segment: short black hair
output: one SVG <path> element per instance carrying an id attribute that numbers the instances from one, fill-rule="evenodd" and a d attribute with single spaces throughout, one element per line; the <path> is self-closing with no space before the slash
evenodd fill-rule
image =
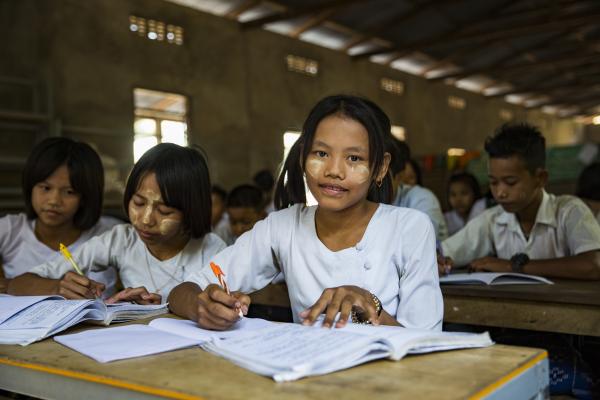
<path id="1" fill-rule="evenodd" d="M 304 123 L 301 135 L 291 148 L 285 161 L 277 182 L 274 201 L 276 209 L 283 209 L 295 204 L 306 204 L 306 194 L 303 175 L 304 164 L 310 152 L 316 131 L 320 122 L 329 116 L 338 115 L 356 121 L 364 127 L 368 134 L 370 167 L 374 177 L 384 165 L 384 157 L 388 144 L 389 130 L 382 126 L 379 113 L 373 106 L 377 107 L 373 102 L 356 96 L 340 94 L 326 97 L 322 99 L 313 107 Z M 393 189 L 390 175 L 386 174 L 379 186 L 373 178 L 366 198 L 374 202 L 391 204 Z"/>
<path id="2" fill-rule="evenodd" d="M 211 187 L 208 168 L 206 161 L 202 154 L 195 149 L 170 143 L 161 143 L 148 150 L 138 161 L 134 166 L 127 181 L 124 196 L 124 207 L 127 214 L 129 202 L 137 190 L 143 178 L 150 173 L 154 173 L 161 192 L 162 199 L 168 207 L 176 208 L 182 212 L 185 229 L 189 231 L 192 238 L 201 238 L 207 233 L 211 231 Z"/>
<path id="3" fill-rule="evenodd" d="M 273 187 L 274 187 L 275 181 L 273 174 L 268 169 L 264 169 L 259 171 L 254 175 L 253 180 L 254 184 L 261 190 L 264 192 L 268 192 L 272 191 Z"/>
<path id="4" fill-rule="evenodd" d="M 227 198 L 226 205 L 227 208 L 236 207 L 246 207 L 251 208 L 257 211 L 262 211 L 264 204 L 263 193 L 258 187 L 248 184 L 244 184 L 238 186 L 231 190 Z"/>
<path id="5" fill-rule="evenodd" d="M 392 136 L 389 140 L 388 147 L 388 151 L 391 155 L 390 170 L 393 177 L 405 169 L 407 161 L 408 163 L 411 155 L 409 146 L 403 141 L 399 140 Z"/>
<path id="6" fill-rule="evenodd" d="M 88 144 L 63 137 L 51 137 L 41 141 L 33 148 L 27 160 L 22 173 L 22 188 L 24 196 L 26 215 L 31 219 L 38 217 L 31 203 L 32 190 L 34 186 L 48 178 L 58 168 L 63 165 L 67 166 L 69 173 L 69 179 L 72 187 L 80 196 L 80 205 L 73 218 L 73 225 L 79 229 L 84 230 L 92 228 L 99 220 L 102 210 L 104 183 L 104 171 L 100 158 L 94 149 Z"/>
<path id="7" fill-rule="evenodd" d="M 450 187 L 452 183 L 462 182 L 470 188 L 474 196 L 474 200 L 478 200 L 482 197 L 479 183 L 477 179 L 473 174 L 466 172 L 459 172 L 452 175 L 449 179 L 447 187 L 447 194 L 449 198 Z"/>
<path id="8" fill-rule="evenodd" d="M 522 159 L 530 173 L 534 173 L 539 168 L 544 169 L 546 157 L 545 146 L 545 139 L 537 128 L 526 123 L 518 123 L 516 124 L 505 124 L 496 130 L 493 136 L 488 137 L 485 142 L 485 149 L 490 158 L 508 158 L 514 156 L 520 157 Z"/>
<path id="9" fill-rule="evenodd" d="M 576 195 L 581 198 L 596 201 L 600 201 L 600 162 L 594 162 L 586 167 L 579 175 L 577 183 Z"/>
<path id="10" fill-rule="evenodd" d="M 214 194 L 221 198 L 224 203 L 227 197 L 227 192 L 225 189 L 218 185 L 212 185 L 211 192 L 211 194 Z"/>

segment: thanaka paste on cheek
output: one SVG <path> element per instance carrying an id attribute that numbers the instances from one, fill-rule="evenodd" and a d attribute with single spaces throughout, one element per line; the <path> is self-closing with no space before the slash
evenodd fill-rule
<path id="1" fill-rule="evenodd" d="M 306 171 L 311 178 L 314 179 L 318 179 L 321 177 L 323 170 L 325 164 L 324 161 L 317 159 L 308 159 L 306 162 Z"/>
<path id="2" fill-rule="evenodd" d="M 161 235 L 165 236 L 175 234 L 180 232 L 181 230 L 181 221 L 180 221 L 173 219 L 164 219 L 160 222 L 159 226 L 159 230 Z"/>
<path id="3" fill-rule="evenodd" d="M 350 170 L 351 172 L 348 177 L 348 180 L 356 182 L 356 184 L 362 184 L 366 182 L 370 179 L 370 170 L 368 166 L 364 165 L 353 165 Z"/>

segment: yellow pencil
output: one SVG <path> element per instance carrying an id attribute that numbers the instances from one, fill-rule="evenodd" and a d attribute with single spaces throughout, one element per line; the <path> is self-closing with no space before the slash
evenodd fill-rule
<path id="1" fill-rule="evenodd" d="M 72 257 L 72 256 L 67 247 L 61 243 L 59 243 L 59 249 L 62 254 L 71 264 L 76 272 L 80 275 L 84 275 L 82 271 L 76 263 Z"/>

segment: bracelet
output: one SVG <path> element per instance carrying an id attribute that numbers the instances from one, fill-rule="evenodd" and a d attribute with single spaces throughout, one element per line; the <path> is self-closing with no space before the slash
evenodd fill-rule
<path id="1" fill-rule="evenodd" d="M 372 323 L 368 320 L 364 320 L 364 319 L 361 314 L 363 314 L 357 312 L 353 309 L 351 312 L 351 320 L 353 323 L 360 324 L 370 324 Z M 370 293 L 372 299 L 375 305 L 377 316 L 378 317 L 380 316 L 382 311 L 382 307 L 381 302 L 377 296 L 372 293 Z"/>

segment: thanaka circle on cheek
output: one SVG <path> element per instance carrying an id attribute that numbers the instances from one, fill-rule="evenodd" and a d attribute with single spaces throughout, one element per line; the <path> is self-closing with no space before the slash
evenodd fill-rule
<path id="1" fill-rule="evenodd" d="M 180 231 L 182 226 L 181 221 L 176 220 L 172 219 L 165 219 L 160 222 L 159 227 L 159 231 L 162 235 L 166 235 L 176 233 Z"/>
<path id="2" fill-rule="evenodd" d="M 317 159 L 310 159 L 306 161 L 306 172 L 314 179 L 316 179 L 320 177 L 322 173 L 324 166 L 324 161 Z"/>
<path id="3" fill-rule="evenodd" d="M 355 181 L 359 184 L 362 184 L 366 182 L 370 179 L 370 168 L 364 165 L 357 165 L 351 167 L 351 173 L 349 177 L 350 179 Z"/>

